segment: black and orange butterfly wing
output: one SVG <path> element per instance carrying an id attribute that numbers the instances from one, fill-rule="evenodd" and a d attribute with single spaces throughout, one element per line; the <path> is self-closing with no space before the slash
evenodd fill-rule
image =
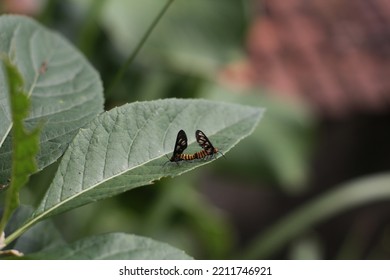
<path id="1" fill-rule="evenodd" d="M 214 154 L 216 150 L 207 137 L 201 130 L 196 130 L 195 136 L 198 143 L 205 151 L 208 155 L 212 155 Z"/>
<path id="2" fill-rule="evenodd" d="M 177 136 L 173 153 L 172 157 L 170 159 L 171 162 L 176 162 L 182 160 L 180 157 L 180 156 L 187 147 L 187 136 L 184 130 L 180 130 L 177 135 Z"/>

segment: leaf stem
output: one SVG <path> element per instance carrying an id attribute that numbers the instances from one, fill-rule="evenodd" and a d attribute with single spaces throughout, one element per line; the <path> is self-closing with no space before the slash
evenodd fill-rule
<path id="1" fill-rule="evenodd" d="M 168 0 L 157 16 L 151 24 L 139 42 L 135 49 L 129 56 L 125 63 L 122 66 L 113 79 L 108 87 L 107 93 L 106 97 L 110 96 L 112 92 L 115 88 L 119 80 L 121 80 L 125 72 L 130 64 L 131 64 L 153 30 L 166 11 L 174 0 Z"/>
<path id="2" fill-rule="evenodd" d="M 42 215 L 35 217 L 24 224 L 19 228 L 13 232 L 5 238 L 4 243 L 6 246 L 8 245 L 17 238 L 25 232 L 31 227 L 38 221 L 40 220 L 40 218 Z"/>

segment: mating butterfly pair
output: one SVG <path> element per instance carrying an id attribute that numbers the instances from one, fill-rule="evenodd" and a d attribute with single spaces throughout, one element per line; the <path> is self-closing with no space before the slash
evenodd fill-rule
<path id="1" fill-rule="evenodd" d="M 204 150 L 191 154 L 183 154 L 183 152 L 187 147 L 187 137 L 186 133 L 182 129 L 178 133 L 172 157 L 168 161 L 175 162 L 186 160 L 190 160 L 206 158 L 208 156 L 212 156 L 220 151 L 213 146 L 207 137 L 202 131 L 198 130 L 195 133 L 196 139 L 198 143 L 202 148 Z"/>

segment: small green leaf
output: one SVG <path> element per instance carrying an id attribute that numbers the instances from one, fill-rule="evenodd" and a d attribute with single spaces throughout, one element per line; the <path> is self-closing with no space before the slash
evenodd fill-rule
<path id="1" fill-rule="evenodd" d="M 0 19 L 0 52 L 9 56 L 21 74 L 24 81 L 24 90 L 30 98 L 31 106 L 29 114 L 25 121 L 26 127 L 31 129 L 38 124 L 42 125 L 40 141 L 40 149 L 36 158 L 38 170 L 42 169 L 56 160 L 61 156 L 79 129 L 98 115 L 103 109 L 103 92 L 101 82 L 98 74 L 79 52 L 63 38 L 57 34 L 50 31 L 33 20 L 23 16 L 3 15 Z M 10 132 L 12 127 L 11 116 L 8 97 L 8 90 L 4 70 L 0 68 L 0 184 L 5 185 L 11 173 L 11 163 L 12 141 Z"/>
<path id="2" fill-rule="evenodd" d="M 27 182 L 29 177 L 36 169 L 35 157 L 38 152 L 39 146 L 39 126 L 31 131 L 26 131 L 24 124 L 24 119 L 28 116 L 30 104 L 29 99 L 25 92 L 23 90 L 23 80 L 17 68 L 10 62 L 8 58 L 4 57 L 3 59 L 3 63 L 7 77 L 7 83 L 9 87 L 12 120 L 13 124 L 12 135 L 12 168 L 11 183 L 7 190 L 3 215 L 0 224 L 0 232 L 2 232 L 8 220 L 13 212 L 19 205 L 19 191 Z"/>
<path id="3" fill-rule="evenodd" d="M 89 237 L 75 242 L 69 245 L 56 248 L 57 249 L 46 250 L 35 254 L 27 255 L 26 258 L 37 259 L 59 259 L 96 260 L 117 260 L 121 259 L 136 260 L 188 260 L 192 258 L 180 250 L 163 243 L 155 241 L 151 239 L 143 237 L 121 233 L 111 233 L 102 235 Z"/>

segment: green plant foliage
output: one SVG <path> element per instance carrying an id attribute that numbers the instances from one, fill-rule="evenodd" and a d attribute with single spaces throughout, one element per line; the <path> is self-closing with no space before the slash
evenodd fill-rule
<path id="1" fill-rule="evenodd" d="M 119 233 L 88 237 L 67 245 L 51 222 L 44 219 L 76 208 L 88 203 L 107 198 L 139 186 L 150 184 L 163 177 L 169 176 L 173 177 L 218 159 L 221 155 L 217 154 L 201 160 L 170 162 L 177 134 L 181 128 L 187 132 L 189 146 L 184 153 L 194 153 L 201 149 L 195 139 L 194 133 L 198 129 L 203 130 L 216 148 L 224 154 L 252 132 L 262 116 L 265 109 L 199 99 L 168 99 L 128 104 L 102 113 L 102 87 L 98 74 L 80 54 L 61 37 L 41 26 L 31 19 L 19 16 L 1 16 L 0 21 L 1 37 L 0 52 L 7 54 L 15 64 L 25 83 L 22 91 L 27 92 L 26 100 L 31 102 L 30 111 L 19 119 L 29 131 L 39 124 L 41 128 L 39 151 L 35 158 L 39 171 L 62 156 L 53 180 L 42 200 L 35 209 L 19 208 L 6 227 L 4 243 L 6 250 L 15 250 L 25 254 L 25 258 L 75 259 L 190 259 L 184 253 L 167 245 L 146 238 Z M 192 197 L 179 205 L 181 211 L 196 221 L 202 243 L 212 247 L 215 256 L 223 256 L 229 248 L 224 246 L 231 238 L 223 235 L 228 229 L 223 223 L 215 224 L 216 219 L 208 217 L 209 212 L 202 207 L 201 198 Z M 6 182 L 11 173 L 12 131 L 16 129 L 11 117 L 15 108 L 10 107 L 9 90 L 2 84 L 8 84 L 6 71 L 0 70 L 0 183 Z M 207 2 L 187 6 L 187 12 L 194 9 L 203 10 Z M 204 231 L 212 234 L 210 241 Z M 190 31 L 184 28 L 183 34 Z M 171 27 L 172 21 L 168 26 L 168 31 Z"/>
<path id="2" fill-rule="evenodd" d="M 69 147 L 63 158 L 53 182 L 34 215 L 44 217 L 94 201 L 120 193 L 135 187 L 145 185 L 164 176 L 175 176 L 211 161 L 202 160 L 195 162 L 166 163 L 167 159 L 164 155 L 171 154 L 175 141 L 177 132 L 181 129 L 194 132 L 198 127 L 206 132 L 213 141 L 215 146 L 226 152 L 240 140 L 251 132 L 259 120 L 262 110 L 257 108 L 199 100 L 166 99 L 157 101 L 133 103 L 112 110 L 103 114 L 90 124 L 81 130 Z M 189 135 L 189 145 L 195 141 L 194 136 Z M 192 151 L 199 150 L 198 146 L 194 143 Z"/>
<path id="3" fill-rule="evenodd" d="M 197 129 L 203 130 L 209 137 L 215 146 L 225 153 L 242 139 L 251 133 L 261 117 L 263 110 L 258 108 L 203 100 L 167 99 L 147 102 L 138 102 L 122 106 L 102 114 L 87 126 L 81 129 L 72 142 L 65 153 L 60 164 L 55 178 L 34 214 L 32 219 L 10 238 L 8 242 L 35 223 L 52 215 L 78 207 L 87 203 L 113 196 L 136 187 L 148 184 L 164 176 L 177 176 L 198 166 L 211 162 L 211 160 L 200 160 L 192 162 L 167 163 L 166 155 L 172 153 L 177 133 L 180 129 L 193 132 Z M 189 145 L 188 152 L 194 152 L 199 149 L 194 136 L 189 134 Z"/>
<path id="4" fill-rule="evenodd" d="M 101 81 L 97 73 L 79 52 L 60 36 L 48 30 L 34 21 L 26 17 L 9 15 L 0 17 L 1 38 L 0 43 L 0 53 L 7 54 L 20 72 L 24 82 L 24 90 L 28 95 L 31 101 L 30 115 L 25 119 L 25 125 L 28 129 L 34 127 L 38 124 L 42 124 L 42 128 L 40 140 L 40 149 L 36 159 L 39 170 L 52 163 L 61 156 L 79 128 L 95 118 L 103 109 L 103 98 Z M 12 125 L 8 97 L 9 93 L 6 87 L 6 76 L 3 69 L 0 69 L 0 184 L 4 184 L 10 176 L 11 170 L 11 161 L 12 142 L 10 133 Z"/>
<path id="5" fill-rule="evenodd" d="M 181 176 L 175 179 L 174 185 L 167 182 L 163 187 L 162 195 L 158 197 L 159 200 L 150 205 L 148 215 L 142 217 L 143 226 L 147 226 L 145 232 L 147 236 L 155 237 L 160 240 L 162 238 L 170 244 L 174 244 L 180 248 L 185 248 L 195 256 L 197 251 L 200 255 L 199 258 L 204 259 L 223 259 L 227 256 L 235 245 L 234 230 L 230 225 L 227 218 L 222 211 L 208 201 L 194 186 L 194 179 L 202 175 L 202 170 L 197 170 L 186 176 Z M 180 229 L 182 233 L 187 230 L 187 236 L 191 234 L 196 236 L 198 240 L 187 243 L 179 241 Z M 184 226 L 176 225 L 171 221 L 171 216 L 178 212 L 182 213 L 185 221 Z M 166 232 L 165 236 L 158 235 L 159 231 Z"/>
<path id="6" fill-rule="evenodd" d="M 68 245 L 26 256 L 26 258 L 33 259 L 57 259 L 100 260 L 117 260 L 121 259 L 136 260 L 186 260 L 193 259 L 182 251 L 160 242 L 155 241 L 151 239 L 134 235 L 121 233 L 110 233 L 91 237 L 80 240 Z"/>
<path id="7" fill-rule="evenodd" d="M 164 17 L 158 25 L 139 56 L 139 60 L 146 64 L 150 63 L 168 66 L 178 70 L 188 71 L 208 79 L 218 70 L 221 64 L 234 57 L 239 53 L 244 19 L 243 5 L 241 1 L 207 0 L 188 1 L 184 0 L 175 0 Z M 164 5 L 165 1 L 146 0 L 142 1 L 134 0 L 113 0 L 105 2 L 100 11 L 98 20 L 105 30 L 116 48 L 125 56 L 133 49 L 145 32 L 148 27 Z M 85 0 L 71 1 L 78 7 L 82 7 L 89 12 L 95 6 L 97 1 Z"/>
<path id="8" fill-rule="evenodd" d="M 10 186 L 7 189 L 5 204 L 0 224 L 0 232 L 3 232 L 5 226 L 12 213 L 19 205 L 19 194 L 20 190 L 27 182 L 29 177 L 36 169 L 35 157 L 38 151 L 39 136 L 40 128 L 36 128 L 31 131 L 26 131 L 23 122 L 27 115 L 28 115 L 30 104 L 28 97 L 23 90 L 23 80 L 20 74 L 16 68 L 6 56 L 2 60 L 7 78 L 7 84 L 9 87 L 12 121 L 13 125 L 12 134 L 12 170 Z"/>
<path id="9" fill-rule="evenodd" d="M 300 234 L 322 221 L 339 214 L 347 210 L 355 208 L 361 205 L 366 205 L 375 201 L 390 199 L 390 174 L 382 174 L 368 177 L 350 182 L 342 185 L 312 201 L 304 205 L 285 217 L 259 236 L 248 246 L 243 255 L 244 259 L 261 259 L 271 257 L 272 253 L 276 253 L 280 249 L 288 242 L 295 238 Z"/>

